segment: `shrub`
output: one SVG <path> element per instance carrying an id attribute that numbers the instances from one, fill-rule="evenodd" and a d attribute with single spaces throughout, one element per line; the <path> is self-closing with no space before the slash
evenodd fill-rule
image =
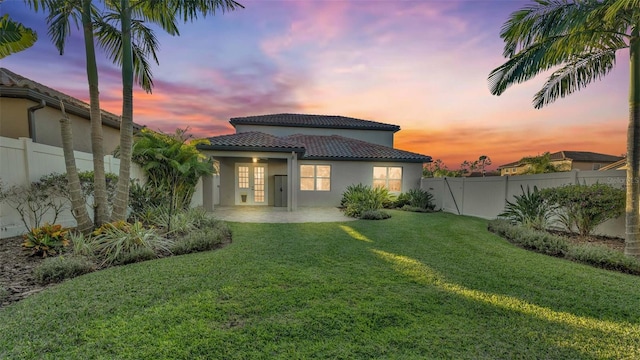
<path id="1" fill-rule="evenodd" d="M 433 211 L 428 209 L 417 207 L 416 207 L 409 205 L 405 205 L 400 209 L 404 211 L 417 212 L 428 212 Z"/>
<path id="2" fill-rule="evenodd" d="M 129 191 L 129 206 L 131 209 L 131 218 L 138 221 L 145 221 L 144 215 L 154 215 L 156 210 L 162 208 L 163 203 L 165 203 L 166 194 L 158 188 L 145 184 L 140 184 L 139 180 L 131 180 Z"/>
<path id="3" fill-rule="evenodd" d="M 610 219 L 615 218 L 623 214 L 625 203 L 625 191 L 605 184 L 595 184 L 593 185 L 568 185 L 556 188 L 551 188 L 543 190 L 541 195 L 549 202 L 558 206 L 559 222 L 565 227 L 567 231 L 572 232 L 577 229 L 580 236 L 589 236 L 597 226 Z"/>
<path id="4" fill-rule="evenodd" d="M 519 245 L 525 248 L 550 255 L 557 256 L 585 264 L 605 269 L 640 275 L 640 261 L 621 252 L 604 246 L 581 244 L 569 244 L 564 238 L 541 231 L 529 229 L 520 226 L 516 226 L 502 219 L 497 219 L 489 222 L 488 226 L 489 230 L 505 238 L 511 242 Z"/>
<path id="5" fill-rule="evenodd" d="M 344 193 L 341 201 L 341 205 L 346 215 L 353 217 L 360 218 L 363 212 L 369 210 L 378 210 L 383 208 L 385 203 L 390 201 L 389 199 L 390 195 L 387 189 L 379 187 L 373 188 L 371 186 L 360 184 L 348 186 Z"/>
<path id="6" fill-rule="evenodd" d="M 187 234 L 195 229 L 200 228 L 205 220 L 207 219 L 207 211 L 200 207 L 186 210 L 182 210 L 170 215 L 168 209 L 166 208 L 159 209 L 155 216 L 152 220 L 152 224 L 155 226 L 165 228 L 168 235 L 178 236 Z"/>
<path id="7" fill-rule="evenodd" d="M 94 241 L 99 257 L 103 260 L 102 265 L 108 265 L 122 263 L 124 258 L 144 254 L 145 257 L 150 253 L 140 249 L 147 249 L 153 252 L 157 256 L 162 253 L 168 253 L 171 245 L 172 241 L 162 237 L 152 228 L 145 228 L 142 223 L 138 222 L 131 224 L 123 222 L 105 224 L 94 232 L 95 236 Z"/>
<path id="8" fill-rule="evenodd" d="M 63 229 L 61 225 L 54 225 L 46 224 L 38 228 L 33 229 L 23 236 L 24 240 L 22 246 L 32 250 L 32 256 L 37 255 L 44 257 L 56 254 L 58 252 L 64 247 L 69 245 L 68 234 L 68 229 Z"/>
<path id="9" fill-rule="evenodd" d="M 627 273 L 640 275 L 640 261 L 621 252 L 604 246 L 594 245 L 575 245 L 571 246 L 567 255 L 567 258 L 586 264 L 605 269 L 619 271 Z"/>
<path id="10" fill-rule="evenodd" d="M 73 254 L 79 256 L 91 257 L 94 256 L 96 250 L 91 238 L 82 234 L 78 232 L 70 232 L 69 237 L 71 243 Z"/>
<path id="11" fill-rule="evenodd" d="M 553 208 L 535 185 L 532 193 L 527 185 L 526 193 L 521 184 L 522 195 L 516 196 L 514 202 L 507 201 L 507 204 L 503 213 L 498 216 L 508 219 L 513 223 L 522 225 L 527 228 L 539 230 L 544 230 L 548 226 L 549 220 L 553 214 Z"/>
<path id="12" fill-rule="evenodd" d="M 410 204 L 411 198 L 409 194 L 407 193 L 400 193 L 396 198 L 394 202 L 394 207 L 397 208 L 404 208 L 402 207 L 407 206 Z"/>
<path id="13" fill-rule="evenodd" d="M 217 222 L 211 226 L 207 226 L 196 230 L 184 237 L 174 242 L 170 249 L 173 254 L 176 255 L 186 254 L 195 252 L 212 250 L 218 247 L 230 237 L 230 232 L 228 228 L 224 223 Z"/>
<path id="14" fill-rule="evenodd" d="M 502 236 L 511 242 L 525 248 L 549 255 L 563 257 L 567 252 L 569 248 L 568 242 L 563 238 L 559 236 L 553 235 L 545 231 L 537 230 L 520 226 L 516 226 L 506 220 L 500 219 L 490 221 L 488 226 L 489 230 Z"/>
<path id="15" fill-rule="evenodd" d="M 390 218 L 391 216 L 390 214 L 384 211 L 380 210 L 366 210 L 361 213 L 360 218 L 360 219 L 369 220 L 381 220 Z"/>
<path id="16" fill-rule="evenodd" d="M 49 217 L 51 223 L 55 223 L 60 215 L 70 204 L 65 194 L 66 189 L 65 184 L 61 179 L 59 174 L 51 174 L 41 177 L 39 181 L 32 182 L 28 185 L 14 186 L 7 189 L 3 188 L 0 194 L 0 199 L 16 210 L 19 215 L 22 222 L 27 229 L 40 227 L 45 219 Z"/>
<path id="17" fill-rule="evenodd" d="M 417 189 L 412 189 L 407 192 L 409 199 L 409 205 L 412 207 L 428 210 L 432 210 L 435 209 L 435 205 L 433 202 L 433 195 L 427 191 L 419 188 L 415 188 Z"/>
<path id="18" fill-rule="evenodd" d="M 96 269 L 96 265 L 87 258 L 79 256 L 60 256 L 47 259 L 34 269 L 34 276 L 37 282 L 41 284 L 46 284 L 58 282 L 94 271 Z"/>
<path id="19" fill-rule="evenodd" d="M 8 290 L 2 286 L 0 286 L 0 303 L 4 302 L 8 298 L 10 294 Z"/>

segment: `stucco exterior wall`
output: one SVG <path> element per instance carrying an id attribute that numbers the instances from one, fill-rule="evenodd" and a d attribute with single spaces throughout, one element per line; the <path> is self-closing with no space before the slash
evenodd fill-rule
<path id="1" fill-rule="evenodd" d="M 252 163 L 252 158 L 248 157 L 227 157 L 223 158 L 216 158 L 220 163 L 219 205 L 221 206 L 236 206 L 235 184 L 236 180 L 235 168 L 237 163 Z M 260 160 L 259 164 L 267 164 L 267 190 L 266 188 L 267 206 L 274 206 L 274 194 L 275 184 L 274 175 L 287 175 L 287 163 L 286 159 L 270 159 L 268 160 Z"/>
<path id="2" fill-rule="evenodd" d="M 337 135 L 345 137 L 352 138 L 389 147 L 393 147 L 394 135 L 393 131 L 373 130 L 362 130 L 323 128 L 290 127 L 255 125 L 236 125 L 236 133 L 239 133 L 255 131 L 281 137 L 295 134 L 316 135 L 328 136 L 333 135 Z"/>
<path id="3" fill-rule="evenodd" d="M 331 165 L 331 191 L 300 191 L 299 178 L 295 180 L 298 197 L 298 206 L 303 207 L 316 207 L 339 206 L 342 194 L 349 185 L 361 183 L 367 185 L 372 185 L 373 181 L 373 166 L 391 166 L 402 167 L 403 171 L 402 178 L 402 193 L 411 189 L 420 187 L 420 181 L 422 174 L 422 164 L 416 163 L 381 162 L 349 161 L 328 161 L 300 160 L 298 165 Z"/>
<path id="4" fill-rule="evenodd" d="M 34 101 L 16 98 L 0 98 L 0 136 L 12 138 L 29 137 L 28 115 L 27 114 L 29 108 L 38 104 Z M 35 135 L 32 140 L 37 143 L 59 147 L 62 146 L 60 125 L 59 120 L 62 115 L 59 109 L 48 107 L 34 111 L 35 121 Z M 68 115 L 72 122 L 72 129 L 74 141 L 74 150 L 78 151 L 91 153 L 91 143 L 90 120 L 71 114 Z M 119 143 L 119 130 L 107 126 L 103 126 L 103 138 L 105 154 L 110 154 L 116 148 Z"/>
<path id="5" fill-rule="evenodd" d="M 361 183 L 372 186 L 373 180 L 373 166 L 389 166 L 402 167 L 402 193 L 410 189 L 419 188 L 422 174 L 422 164 L 415 163 L 380 162 L 358 161 L 333 161 L 299 160 L 297 165 L 331 165 L 331 191 L 300 191 L 299 167 L 296 177 L 292 178 L 298 202 L 298 207 L 328 207 L 339 206 L 342 194 L 349 185 Z M 252 163 L 252 157 L 219 157 L 215 159 L 220 162 L 220 179 L 219 192 L 220 206 L 236 206 L 235 185 L 236 179 L 235 168 L 237 163 Z M 275 175 L 292 175 L 287 173 L 287 159 L 270 159 L 259 161 L 267 164 L 267 206 L 274 206 Z"/>

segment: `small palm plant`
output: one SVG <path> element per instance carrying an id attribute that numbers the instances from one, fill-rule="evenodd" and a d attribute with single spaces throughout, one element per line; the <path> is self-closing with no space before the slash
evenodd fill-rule
<path id="1" fill-rule="evenodd" d="M 532 192 L 527 185 L 526 192 L 521 184 L 522 195 L 516 196 L 514 202 L 508 201 L 504 212 L 497 216 L 507 219 L 516 224 L 519 224 L 525 227 L 538 230 L 542 230 L 546 228 L 553 213 L 552 207 L 535 185 Z"/>

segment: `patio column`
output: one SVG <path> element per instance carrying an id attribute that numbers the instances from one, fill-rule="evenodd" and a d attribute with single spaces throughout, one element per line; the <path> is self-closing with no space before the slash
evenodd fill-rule
<path id="1" fill-rule="evenodd" d="M 287 205 L 288 211 L 293 211 L 297 210 L 297 188 L 296 184 L 298 175 L 297 173 L 298 171 L 297 156 L 295 152 L 292 152 L 290 158 L 289 156 L 287 160 L 288 166 L 287 188 L 288 192 L 287 201 Z"/>

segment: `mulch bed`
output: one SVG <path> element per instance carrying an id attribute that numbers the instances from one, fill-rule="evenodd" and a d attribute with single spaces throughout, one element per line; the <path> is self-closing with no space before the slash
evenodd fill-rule
<path id="1" fill-rule="evenodd" d="M 29 256 L 30 251 L 23 249 L 21 245 L 23 241 L 22 237 L 12 237 L 14 238 L 0 239 L 0 286 L 9 291 L 8 297 L 4 299 L 0 299 L 0 308 L 14 302 L 18 301 L 30 295 L 38 292 L 52 285 L 40 285 L 36 283 L 33 274 L 33 270 L 44 260 L 40 257 Z"/>

